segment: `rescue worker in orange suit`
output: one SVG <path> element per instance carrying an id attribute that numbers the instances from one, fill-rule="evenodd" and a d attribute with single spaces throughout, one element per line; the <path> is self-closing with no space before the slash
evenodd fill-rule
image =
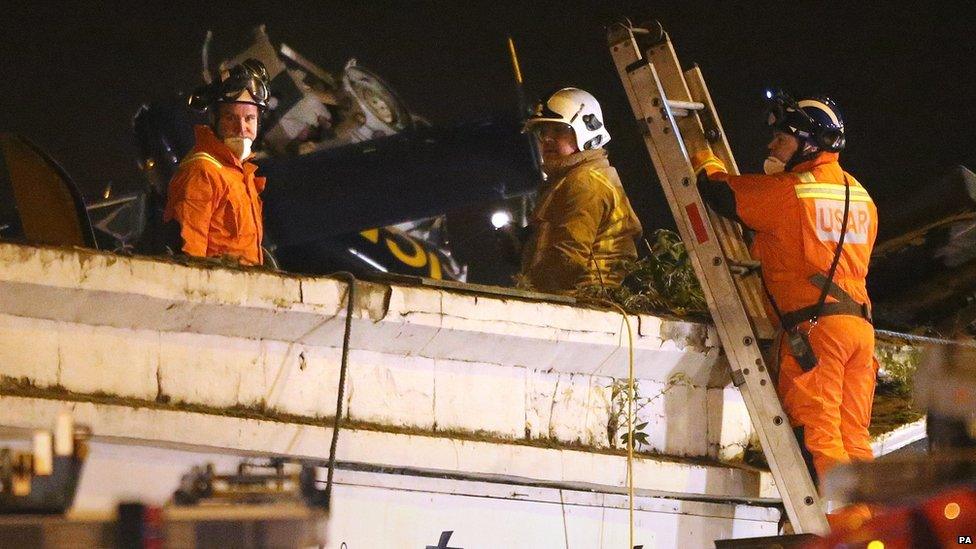
<path id="1" fill-rule="evenodd" d="M 699 187 L 704 201 L 719 214 L 736 220 L 755 233 L 750 252 L 760 263 L 771 315 L 785 331 L 779 351 L 778 394 L 801 443 L 815 481 L 837 464 L 874 459 L 868 433 L 878 365 L 874 357 L 874 336 L 865 281 L 877 230 L 877 210 L 867 191 L 839 164 L 839 153 L 845 146 L 844 123 L 837 105 L 827 97 L 813 97 L 796 101 L 785 94 L 768 92 L 767 122 L 773 132 L 763 175 L 731 175 L 709 150 L 694 153 L 692 163 L 699 176 Z M 867 506 L 848 506 L 827 515 L 833 529 L 856 527 L 871 516 Z"/>
<path id="2" fill-rule="evenodd" d="M 603 123 L 602 109 L 596 99 L 585 90 L 569 87 L 555 91 L 539 104 L 534 115 L 526 122 L 525 131 L 532 131 L 539 141 L 546 180 L 540 189 L 536 206 L 530 217 L 530 236 L 523 249 L 520 287 L 551 293 L 567 294 L 586 285 L 618 286 L 624 277 L 623 264 L 637 258 L 635 239 L 641 235 L 642 227 L 630 204 L 615 169 L 610 166 L 604 146 L 610 141 L 610 135 Z"/>
<path id="3" fill-rule="evenodd" d="M 251 147 L 257 135 L 260 113 L 267 107 L 269 96 L 267 71 L 260 61 L 250 59 L 231 68 L 221 79 L 200 88 L 190 98 L 191 107 L 211 110 L 211 126 L 200 125 L 195 128 L 196 145 L 182 161 L 169 186 L 163 222 L 178 225 L 178 249 L 190 256 L 227 258 L 245 265 L 259 265 L 263 263 L 262 241 L 263 231 L 261 193 L 265 186 L 265 179 L 255 175 L 257 166 L 246 160 L 252 156 Z"/>

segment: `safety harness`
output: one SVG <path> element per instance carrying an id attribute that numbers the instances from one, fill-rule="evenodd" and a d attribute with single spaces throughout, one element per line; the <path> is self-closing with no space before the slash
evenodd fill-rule
<path id="1" fill-rule="evenodd" d="M 814 286 L 822 289 L 817 304 L 785 313 L 782 313 L 763 279 L 763 287 L 773 309 L 780 321 L 780 324 L 787 335 L 791 353 L 804 371 L 809 371 L 816 366 L 817 359 L 809 342 L 808 334 L 799 330 L 799 326 L 806 322 L 810 323 L 811 327 L 816 325 L 818 319 L 825 316 L 842 315 L 856 316 L 872 322 L 870 307 L 866 304 L 859 303 L 832 281 L 840 259 L 847 230 L 850 205 L 850 183 L 845 173 L 844 177 L 845 193 L 845 200 L 841 231 L 831 265 L 826 276 L 821 273 L 814 274 L 808 279 Z M 838 301 L 833 303 L 825 303 L 828 295 Z"/>
<path id="2" fill-rule="evenodd" d="M 870 308 L 867 304 L 857 302 L 845 291 L 822 274 L 818 273 L 809 278 L 810 282 L 815 286 L 825 291 L 827 295 L 837 300 L 837 302 L 813 305 L 780 315 L 780 319 L 784 329 L 793 329 L 804 322 L 827 316 L 838 315 L 844 315 L 857 316 L 873 323 Z"/>

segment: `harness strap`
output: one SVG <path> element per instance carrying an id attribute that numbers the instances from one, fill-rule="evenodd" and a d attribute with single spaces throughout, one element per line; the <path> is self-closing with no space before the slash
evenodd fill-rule
<path id="1" fill-rule="evenodd" d="M 821 314 L 817 314 L 818 306 L 813 305 L 789 312 L 781 315 L 781 323 L 785 329 L 792 330 L 798 325 L 817 317 L 840 315 L 848 315 L 863 318 L 869 322 L 873 322 L 870 308 L 867 304 L 863 304 L 856 301 L 845 291 L 820 272 L 811 276 L 809 280 L 814 286 L 826 291 L 827 295 L 836 299 L 837 303 L 823 303 Z"/>

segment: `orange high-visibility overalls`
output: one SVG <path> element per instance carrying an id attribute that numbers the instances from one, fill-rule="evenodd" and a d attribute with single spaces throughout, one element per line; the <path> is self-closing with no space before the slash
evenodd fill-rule
<path id="1" fill-rule="evenodd" d="M 179 223 L 182 251 L 191 256 L 204 257 L 231 256 L 248 265 L 259 265 L 263 263 L 262 240 L 263 236 L 262 201 L 259 195 L 265 187 L 265 178 L 256 175 L 257 165 L 235 158 L 228 147 L 216 137 L 209 127 L 200 125 L 195 128 L 196 146 L 184 159 L 169 185 L 164 222 L 174 220 Z"/>
<path id="2" fill-rule="evenodd" d="M 802 441 L 820 478 L 833 466 L 854 460 L 867 461 L 874 459 L 868 434 L 878 365 L 874 357 L 874 333 L 870 318 L 870 301 L 864 284 L 877 231 L 877 210 L 867 191 L 840 167 L 838 153 L 823 153 L 783 174 L 729 176 L 720 161 L 706 151 L 693 157 L 696 171 L 704 170 L 710 180 L 727 184 L 734 198 L 735 217 L 756 233 L 750 249 L 753 257 L 761 262 L 763 279 L 787 325 L 798 324 L 795 328 L 807 334 L 818 363 L 805 372 L 784 341 L 779 350 L 780 366 L 777 390 L 793 427 L 802 428 Z M 843 247 L 823 313 L 814 325 L 808 321 L 819 299 L 839 242 L 845 202 L 845 179 L 851 187 L 848 220 Z M 775 311 L 769 317 L 779 320 Z"/>

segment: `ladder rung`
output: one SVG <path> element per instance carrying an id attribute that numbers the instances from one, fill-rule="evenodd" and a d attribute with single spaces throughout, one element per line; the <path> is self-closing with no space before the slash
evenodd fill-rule
<path id="1" fill-rule="evenodd" d="M 703 103 L 690 101 L 671 100 L 667 100 L 667 104 L 672 111 L 676 109 L 687 111 L 695 111 L 704 110 L 705 106 Z"/>
<path id="2" fill-rule="evenodd" d="M 667 100 L 667 105 L 672 116 L 676 118 L 683 118 L 688 116 L 691 112 L 704 110 L 704 104 L 699 102 L 672 100 Z"/>
<path id="3" fill-rule="evenodd" d="M 740 261 L 728 261 L 729 270 L 734 274 L 742 276 L 751 274 L 758 271 L 762 265 L 759 261 L 751 260 L 742 260 Z"/>

